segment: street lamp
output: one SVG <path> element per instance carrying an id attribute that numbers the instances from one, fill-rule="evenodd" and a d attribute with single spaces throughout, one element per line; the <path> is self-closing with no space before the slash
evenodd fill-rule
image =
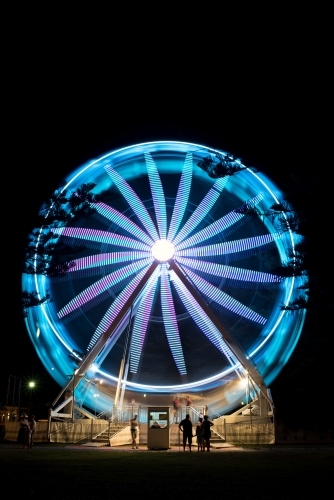
<path id="1" fill-rule="evenodd" d="M 28 384 L 28 386 L 30 390 L 29 407 L 29 416 L 31 412 L 31 403 L 32 395 L 32 391 L 35 386 L 35 382 L 31 381 Z"/>

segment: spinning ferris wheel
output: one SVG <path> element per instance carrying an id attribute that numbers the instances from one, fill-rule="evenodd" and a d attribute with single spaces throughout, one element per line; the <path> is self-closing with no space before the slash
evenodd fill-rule
<path id="1" fill-rule="evenodd" d="M 279 189 L 264 175 L 245 168 L 236 175 L 213 179 L 197 165 L 200 161 L 220 152 L 195 144 L 167 141 L 140 144 L 114 151 L 79 168 L 68 180 L 66 189 L 75 190 L 84 183 L 94 182 L 93 192 L 100 201 L 92 203 L 92 216 L 53 230 L 59 242 L 79 248 L 74 264 L 64 277 L 23 276 L 23 288 L 35 291 L 41 296 L 48 291 L 53 301 L 28 310 L 26 322 L 30 336 L 44 365 L 62 387 L 68 382 L 68 375 L 79 369 L 81 376 L 75 392 L 85 405 L 102 411 L 114 404 L 116 387 L 121 383 L 123 388 L 140 393 L 208 392 L 219 387 L 225 393 L 223 406 L 231 408 L 239 401 L 238 391 L 229 392 L 230 381 L 243 379 L 250 371 L 256 384 L 270 384 L 288 360 L 300 335 L 303 319 L 281 310 L 281 305 L 293 299 L 299 283 L 296 278 L 279 279 L 271 270 L 287 260 L 294 247 L 294 236 L 291 231 L 280 233 L 270 220 L 247 212 L 245 206 L 254 206 L 261 214 L 282 198 Z M 97 378 L 104 380 L 103 389 L 97 402 L 94 385 L 89 382 Z"/>

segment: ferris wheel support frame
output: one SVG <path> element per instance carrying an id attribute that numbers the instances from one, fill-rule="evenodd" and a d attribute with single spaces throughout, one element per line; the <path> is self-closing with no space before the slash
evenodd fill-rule
<path id="1" fill-rule="evenodd" d="M 284 300 L 292 297 L 294 281 L 289 288 L 276 287 L 277 277 L 266 272 L 261 260 L 253 268 L 253 260 L 237 268 L 232 261 L 266 251 L 269 259 L 282 259 L 290 246 L 294 246 L 293 235 L 279 242 L 280 236 L 272 225 L 263 221 L 265 235 L 255 223 L 254 228 L 241 232 L 242 225 L 250 220 L 243 207 L 264 202 L 261 211 L 274 200 L 278 202 L 278 189 L 264 177 L 242 178 L 226 188 L 226 178 L 205 182 L 204 174 L 193 167 L 207 153 L 210 157 L 215 151 L 199 145 L 167 141 L 133 146 L 106 155 L 81 169 L 66 186 L 78 184 L 77 178 L 96 179 L 96 193 L 109 191 L 109 186 L 120 192 L 122 200 L 106 197 L 106 203 L 92 203 L 97 212 L 91 225 L 55 228 L 55 233 L 66 241 L 76 238 L 78 243 L 83 240 L 85 253 L 75 260 L 74 273 L 69 275 L 70 288 L 54 283 L 55 307 L 43 306 L 52 335 L 46 347 L 54 345 L 54 332 L 65 348 L 64 359 L 56 364 L 59 383 L 65 385 L 53 405 L 68 391 L 74 400 L 74 391 L 77 387 L 77 400 L 104 409 L 109 406 L 109 396 L 117 402 L 127 383 L 124 358 L 118 375 L 114 372 L 126 328 L 131 331 L 131 318 L 137 316 L 134 325 L 140 342 L 135 341 L 131 347 L 129 386 L 136 390 L 163 391 L 202 386 L 204 391 L 227 382 L 227 374 L 234 371 L 238 378 L 250 385 L 259 402 L 261 414 L 273 404 L 265 382 L 269 383 L 268 369 L 278 370 L 274 355 L 270 356 L 271 363 L 260 363 L 266 353 L 262 345 L 267 344 L 270 354 L 278 353 L 285 363 L 294 346 L 288 336 L 271 343 L 266 341 L 274 332 L 284 315 L 275 316 L 279 297 L 284 295 Z M 171 353 L 180 376 L 177 380 L 177 372 L 171 371 L 170 381 L 181 380 L 181 385 L 165 385 L 168 379 L 160 369 L 157 386 L 147 385 L 147 378 L 151 379 L 151 347 L 160 336 L 151 336 L 144 344 L 145 336 L 158 320 L 163 324 L 170 351 L 164 358 L 167 343 L 161 343 L 158 360 L 164 359 L 169 367 Z M 206 338 L 206 346 L 214 345 L 231 365 L 219 374 L 222 363 L 216 351 L 207 348 L 202 354 L 195 344 L 187 341 L 188 316 Z M 230 380 L 236 388 L 226 387 L 227 397 L 215 399 L 231 409 L 243 389 L 240 380 Z M 100 396 L 91 391 L 100 373 L 112 390 L 118 380 L 116 394 L 101 390 Z M 40 315 L 30 313 L 29 332 L 40 352 L 34 335 L 34 325 L 40 323 Z M 156 253 L 156 245 L 167 241 L 173 248 L 173 255 Z M 275 286 L 272 296 L 264 304 L 261 290 L 268 286 Z M 265 341 L 251 345 L 259 331 L 258 325 L 266 325 L 262 331 Z M 150 184 L 138 189 L 135 180 L 145 174 Z M 291 330 L 293 341 L 300 335 L 301 326 L 294 321 Z M 101 317 L 102 309 L 89 310 L 108 299 L 107 310 Z M 226 201 L 218 210 L 215 204 L 225 189 Z M 256 289 L 245 294 L 230 290 L 241 287 Z M 33 284 L 38 292 L 45 287 L 44 279 Z M 231 210 L 237 201 L 245 198 L 249 201 Z M 145 285 L 152 278 L 152 284 L 147 297 Z M 249 331 L 244 332 L 244 318 L 249 321 Z M 160 285 L 160 301 L 153 295 Z M 229 237 L 232 233 L 240 230 L 235 241 Z M 58 331 L 52 326 L 65 319 Z M 197 356 L 203 368 L 197 373 Z M 97 177 L 90 172 L 90 167 L 96 167 Z M 247 348 L 241 343 L 246 332 Z M 220 304 L 223 309 L 216 310 L 212 303 Z M 103 373 L 111 364 L 113 373 Z M 66 360 L 67 352 L 76 365 Z M 88 344 L 91 328 L 96 328 Z M 77 283 L 75 279 L 83 277 L 88 279 Z M 193 380 L 200 373 L 203 380 Z M 258 304 L 263 315 L 256 313 Z M 133 161 L 137 168 L 133 177 Z M 115 346 L 115 358 L 110 352 Z M 204 189 L 197 189 L 200 181 Z M 226 322 L 220 315 L 226 314 Z"/>
<path id="2" fill-rule="evenodd" d="M 254 364 L 252 364 L 247 356 L 229 333 L 224 327 L 198 292 L 190 280 L 173 259 L 168 261 L 169 269 L 174 272 L 221 334 L 224 340 L 228 345 L 242 366 L 247 372 L 251 380 L 258 389 L 258 397 L 261 417 L 268 415 L 268 403 L 270 409 L 273 403 L 267 395 L 268 389 L 261 375 Z M 126 314 L 127 314 L 142 291 L 147 281 L 160 263 L 159 261 L 154 261 L 123 305 L 119 312 L 107 330 L 102 334 L 93 347 L 79 365 L 72 376 L 63 388 L 55 400 L 52 404 L 53 408 L 67 388 L 71 388 L 73 392 L 72 397 L 76 388 L 110 339 Z M 58 411 L 52 411 L 53 416 Z"/>
<path id="3" fill-rule="evenodd" d="M 174 260 L 169 262 L 170 268 L 174 272 L 196 301 L 218 330 L 242 366 L 248 373 L 248 375 L 258 389 L 259 390 L 258 395 L 260 410 L 260 416 L 268 416 L 268 403 L 271 409 L 272 402 L 267 395 L 268 389 L 261 375 L 254 364 L 249 361 L 249 357 L 245 354 L 229 333 L 224 327 L 198 292 L 188 277 L 184 273 Z"/>
<path id="4" fill-rule="evenodd" d="M 75 371 L 73 375 L 63 388 L 54 401 L 52 405 L 53 407 L 57 403 L 64 392 L 70 387 L 74 391 L 81 381 L 89 369 L 113 335 L 118 326 L 133 304 L 142 291 L 147 282 L 154 272 L 160 263 L 158 261 L 154 261 L 143 276 L 135 288 L 124 303 L 117 315 L 103 334 L 99 338 L 95 344 L 83 359 Z"/>

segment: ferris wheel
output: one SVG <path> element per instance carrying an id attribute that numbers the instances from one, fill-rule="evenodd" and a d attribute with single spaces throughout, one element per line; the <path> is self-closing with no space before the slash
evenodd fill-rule
<path id="1" fill-rule="evenodd" d="M 41 296 L 48 291 L 53 301 L 29 310 L 26 320 L 28 331 L 39 355 L 49 372 L 62 387 L 67 383 L 69 375 L 79 368 L 83 376 L 77 391 L 83 402 L 102 411 L 115 400 L 115 388 L 121 383 L 126 389 L 140 393 L 202 392 L 225 386 L 229 408 L 235 405 L 239 397 L 238 391 L 228 393 L 229 382 L 242 379 L 252 366 L 267 385 L 275 378 L 291 355 L 301 332 L 303 320 L 281 310 L 281 306 L 294 298 L 299 283 L 296 278 L 279 279 L 271 270 L 286 261 L 294 247 L 294 236 L 291 231 L 279 232 L 271 219 L 260 216 L 283 197 L 280 190 L 265 176 L 241 165 L 238 174 L 212 178 L 198 164 L 205 159 L 227 154 L 196 144 L 168 141 L 134 145 L 111 152 L 81 167 L 69 177 L 66 189 L 74 191 L 87 182 L 92 183 L 95 197 L 90 216 L 52 229 L 59 243 L 77 248 L 76 259 L 64 277 L 23 276 L 23 288 L 35 291 Z M 104 388 L 97 401 L 95 385 L 89 382 L 97 378 L 102 379 Z M 256 207 L 258 216 L 250 212 L 247 207 Z"/>

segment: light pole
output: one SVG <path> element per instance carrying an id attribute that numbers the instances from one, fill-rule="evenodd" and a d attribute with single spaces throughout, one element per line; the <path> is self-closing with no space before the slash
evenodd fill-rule
<path id="1" fill-rule="evenodd" d="M 28 385 L 28 386 L 30 390 L 29 407 L 29 417 L 31 413 L 31 405 L 32 395 L 32 391 L 35 386 L 35 382 L 31 381 L 30 381 Z"/>

